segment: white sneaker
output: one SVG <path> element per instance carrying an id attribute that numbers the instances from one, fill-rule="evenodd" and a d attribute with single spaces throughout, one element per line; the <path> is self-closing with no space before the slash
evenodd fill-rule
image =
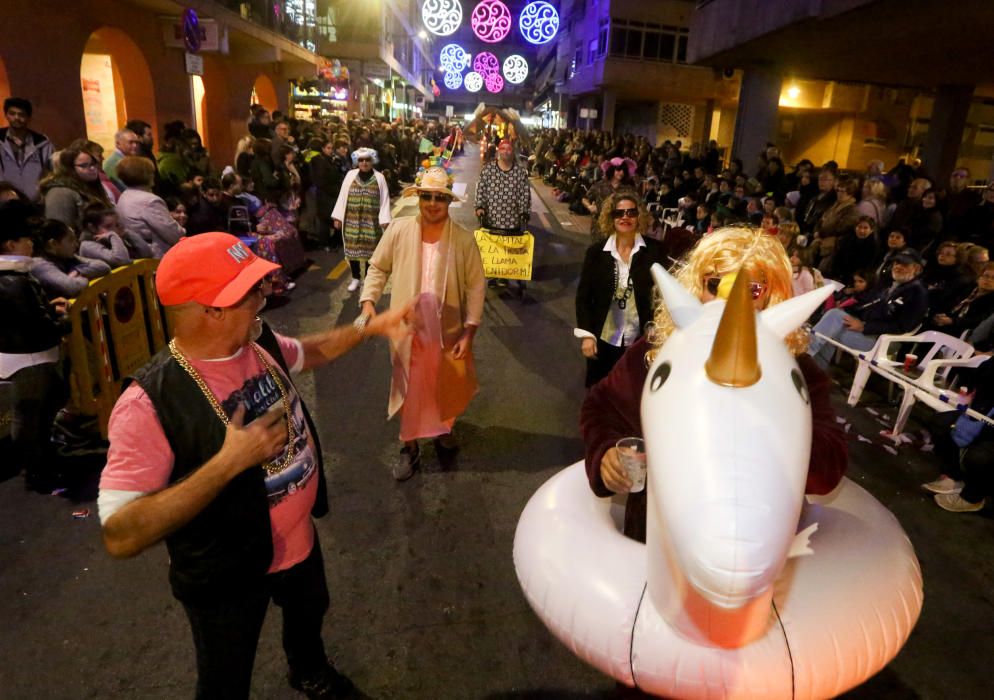
<path id="1" fill-rule="evenodd" d="M 286 288 L 288 291 L 296 288 L 296 283 L 291 281 L 287 283 Z"/>
<path id="2" fill-rule="evenodd" d="M 960 513 L 967 512 L 976 512 L 982 510 L 985 505 L 985 499 L 977 503 L 972 503 L 963 499 L 957 492 L 950 494 L 936 494 L 934 497 L 935 502 L 942 508 L 947 511 Z"/>
<path id="3" fill-rule="evenodd" d="M 360 280 L 353 277 L 347 288 L 347 292 L 354 292 L 359 288 L 360 284 Z"/>
<path id="4" fill-rule="evenodd" d="M 945 475 L 941 475 L 940 478 L 928 483 L 922 484 L 922 488 L 936 494 L 959 494 L 964 487 L 964 482 L 955 480 Z"/>

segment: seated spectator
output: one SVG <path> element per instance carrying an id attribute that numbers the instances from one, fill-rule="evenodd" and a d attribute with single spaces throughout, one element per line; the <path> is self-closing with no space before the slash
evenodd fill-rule
<path id="1" fill-rule="evenodd" d="M 909 244 L 917 250 L 924 253 L 928 251 L 936 241 L 943 228 L 943 216 L 937 205 L 937 191 L 933 189 L 928 189 L 922 195 L 919 207 L 914 210 L 910 225 Z"/>
<path id="2" fill-rule="evenodd" d="M 877 270 L 877 276 L 880 284 L 884 286 L 890 286 L 891 280 L 891 268 L 894 256 L 900 253 L 910 249 L 906 242 L 906 233 L 902 230 L 892 230 L 887 237 L 886 249 L 884 251 Z"/>
<path id="3" fill-rule="evenodd" d="M 121 194 L 121 190 L 111 179 L 105 171 L 103 166 L 105 149 L 101 144 L 87 139 L 78 139 L 70 143 L 69 148 L 83 151 L 87 153 L 93 158 L 97 165 L 98 178 L 106 196 L 111 204 L 116 204 Z"/>
<path id="4" fill-rule="evenodd" d="M 816 263 L 823 272 L 831 271 L 832 257 L 840 237 L 852 234 L 860 215 L 856 205 L 856 198 L 859 192 L 859 184 L 857 180 L 844 176 L 837 178 L 835 188 L 836 200 L 823 214 L 815 228 Z"/>
<path id="5" fill-rule="evenodd" d="M 921 256 L 912 249 L 907 249 L 894 256 L 891 272 L 893 282 L 880 297 L 865 305 L 852 306 L 845 310 L 832 308 L 815 324 L 811 338 L 809 352 L 823 368 L 827 368 L 836 347 L 815 333 L 826 336 L 854 350 L 870 350 L 880 335 L 885 334 L 899 335 L 911 332 L 920 326 L 927 312 L 927 293 L 919 278 L 923 268 Z"/>
<path id="6" fill-rule="evenodd" d="M 100 260 L 108 264 L 112 269 L 118 267 L 130 264 L 131 257 L 120 233 L 120 226 L 117 214 L 114 209 L 105 208 L 98 206 L 89 206 L 84 214 L 80 247 L 80 253 L 82 257 Z"/>
<path id="7" fill-rule="evenodd" d="M 788 254 L 792 269 L 791 282 L 794 296 L 798 296 L 813 290 L 823 285 L 824 280 L 820 272 L 811 266 L 811 249 L 795 246 L 788 250 Z"/>
<path id="8" fill-rule="evenodd" d="M 223 192 L 220 207 L 225 213 L 227 220 L 227 226 L 225 230 L 237 236 L 242 236 L 251 234 L 254 227 L 249 208 L 241 197 L 243 192 L 242 179 L 236 172 L 228 171 L 222 177 L 220 182 Z"/>
<path id="9" fill-rule="evenodd" d="M 172 217 L 163 199 L 152 192 L 155 171 L 153 165 L 146 159 L 139 156 L 127 156 L 118 164 L 118 175 L 127 188 L 117 205 L 117 212 L 125 233 L 125 240 L 131 250 L 132 258 L 159 258 L 185 234 L 185 230 Z"/>
<path id="10" fill-rule="evenodd" d="M 977 245 L 968 245 L 961 248 L 958 257 L 961 263 L 965 264 L 975 277 L 980 275 L 979 274 L 989 261 L 989 252 L 987 248 Z"/>
<path id="11" fill-rule="evenodd" d="M 829 274 L 831 278 L 847 285 L 851 284 L 853 274 L 856 270 L 874 266 L 880 258 L 880 248 L 877 236 L 876 222 L 871 216 L 861 216 L 858 220 L 853 233 L 842 236 L 839 240 L 836 252 L 832 259 Z"/>
<path id="12" fill-rule="evenodd" d="M 925 191 L 932 189 L 932 182 L 925 178 L 914 178 L 907 187 L 907 195 L 905 199 L 899 201 L 894 211 L 889 224 L 892 229 L 911 229 L 914 220 L 921 206 L 921 199 Z"/>
<path id="13" fill-rule="evenodd" d="M 115 137 L 115 150 L 106 159 L 103 165 L 103 170 L 119 192 L 123 192 L 126 187 L 117 177 L 117 164 L 127 155 L 140 155 L 140 139 L 138 135 L 127 127 L 116 132 Z"/>
<path id="14" fill-rule="evenodd" d="M 215 178 L 205 179 L 202 191 L 191 183 L 186 183 L 181 189 L 186 208 L 188 222 L 186 227 L 187 235 L 195 235 L 201 233 L 218 231 L 227 233 L 227 210 L 223 202 L 223 193 L 220 182 Z"/>
<path id="15" fill-rule="evenodd" d="M 43 198 L 45 218 L 60 221 L 80 231 L 83 212 L 90 204 L 99 204 L 105 207 L 113 206 L 100 183 L 98 163 L 95 158 L 85 151 L 72 148 L 66 148 L 59 152 L 56 158 L 57 170 L 39 183 L 39 190 Z"/>
<path id="16" fill-rule="evenodd" d="M 984 320 L 994 313 L 994 281 L 994 264 L 988 263 L 976 280 L 976 286 L 950 307 L 942 309 L 932 315 L 927 327 L 937 330 L 956 337 L 961 337 L 965 333 L 972 330 Z"/>
<path id="17" fill-rule="evenodd" d="M 257 244 L 257 254 L 261 257 L 281 265 L 281 269 L 271 273 L 266 278 L 271 282 L 273 295 L 281 296 L 296 287 L 290 276 L 303 269 L 307 263 L 307 258 L 297 231 L 279 204 L 284 198 L 284 192 L 277 189 L 270 189 L 266 201 L 259 211 L 259 219 L 256 231 L 259 237 Z"/>
<path id="18" fill-rule="evenodd" d="M 48 301 L 45 291 L 31 273 L 33 248 L 31 229 L 32 208 L 22 201 L 0 203 L 0 306 L 3 331 L 0 335 L 0 378 L 13 385 L 13 419 L 11 429 L 13 453 L 4 455 L 4 461 L 16 473 L 23 469 L 27 488 L 48 494 L 59 485 L 51 432 L 55 417 L 68 395 L 60 370 L 60 341 L 71 329 L 65 313 L 65 298 Z"/>
<path id="19" fill-rule="evenodd" d="M 935 313 L 952 308 L 955 303 L 966 296 L 974 285 L 975 276 L 972 271 L 957 262 L 957 245 L 951 241 L 944 241 L 937 248 L 935 261 L 928 264 L 922 276 L 922 282 L 928 291 L 930 313 Z"/>
<path id="20" fill-rule="evenodd" d="M 873 268 L 864 268 L 853 273 L 851 285 L 836 292 L 826 303 L 826 308 L 838 308 L 843 309 L 855 305 L 864 306 L 872 301 L 882 293 L 877 283 L 876 273 Z"/>
<path id="21" fill-rule="evenodd" d="M 110 273 L 111 269 L 107 263 L 78 255 L 79 242 L 76 234 L 71 227 L 58 220 L 46 220 L 40 228 L 38 234 L 39 251 L 30 272 L 41 284 L 50 298 L 72 298 L 77 296 L 88 286 L 90 281 Z"/>
<path id="22" fill-rule="evenodd" d="M 182 199 L 178 197 L 169 197 L 165 199 L 167 208 L 171 217 L 184 230 L 184 234 L 188 219 L 186 207 Z"/>
<path id="23" fill-rule="evenodd" d="M 803 243 L 798 240 L 800 236 L 800 228 L 794 221 L 788 221 L 777 224 L 777 237 L 783 246 L 785 251 L 796 245 L 803 247 Z"/>
<path id="24" fill-rule="evenodd" d="M 975 435 L 964 429 L 972 419 L 957 411 L 935 413 L 929 428 L 935 442 L 934 453 L 939 461 L 942 472 L 936 480 L 921 485 L 924 489 L 934 494 L 934 500 L 939 507 L 951 512 L 977 512 L 984 508 L 987 497 L 994 495 L 994 471 L 991 467 L 994 462 L 994 433 L 990 425 L 979 425 Z M 970 407 L 982 414 L 989 415 L 994 408 L 994 362 L 987 360 L 974 371 L 971 380 L 976 388 Z"/>
<path id="25" fill-rule="evenodd" d="M 872 217 L 876 228 L 885 228 L 888 224 L 892 211 L 887 202 L 888 190 L 882 179 L 870 177 L 864 182 L 861 193 L 861 198 L 856 208 L 862 216 Z"/>

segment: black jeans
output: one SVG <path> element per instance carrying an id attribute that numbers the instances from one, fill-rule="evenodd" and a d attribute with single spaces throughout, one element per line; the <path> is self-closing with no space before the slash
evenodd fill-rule
<path id="1" fill-rule="evenodd" d="M 15 464 L 23 468 L 29 477 L 42 476 L 56 472 L 55 453 L 51 440 L 53 422 L 59 410 L 65 406 L 68 393 L 58 363 L 43 363 L 21 369 L 10 377 L 14 390 L 14 409 L 12 425 L 12 440 L 15 456 Z"/>
<path id="2" fill-rule="evenodd" d="M 965 482 L 960 497 L 971 503 L 977 503 L 994 494 L 994 429 L 986 426 L 967 448 L 962 449 L 952 440 L 951 428 L 961 413 L 954 411 L 937 413 L 929 426 L 935 442 L 935 454 L 941 461 L 941 465 L 945 474 L 954 479 Z"/>
<path id="3" fill-rule="evenodd" d="M 585 381 L 585 387 L 589 389 L 591 387 L 609 374 L 611 370 L 624 353 L 627 347 L 616 347 L 597 338 L 597 356 L 592 359 L 587 359 L 587 369 Z"/>
<path id="4" fill-rule="evenodd" d="M 196 651 L 198 679 L 196 693 L 197 700 L 218 699 L 243 699 L 249 696 L 252 671 L 259 637 L 270 599 L 283 610 L 283 645 L 289 667 L 295 674 L 305 677 L 323 670 L 327 659 L 321 635 L 323 617 L 329 606 L 329 598 L 320 546 L 315 532 L 315 544 L 306 560 L 287 570 L 267 575 L 255 581 L 244 582 L 221 601 L 205 606 L 184 605 L 191 627 Z"/>

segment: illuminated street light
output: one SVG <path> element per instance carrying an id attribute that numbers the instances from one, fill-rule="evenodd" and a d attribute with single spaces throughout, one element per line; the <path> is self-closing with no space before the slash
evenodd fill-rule
<path id="1" fill-rule="evenodd" d="M 439 54 L 439 64 L 443 71 L 451 71 L 460 73 L 470 66 L 472 55 L 459 45 L 454 43 L 445 45 L 441 50 Z"/>
<path id="2" fill-rule="evenodd" d="M 503 64 L 503 73 L 506 80 L 513 84 L 520 84 L 526 79 L 529 71 L 526 59 L 521 56 L 516 54 L 512 54 L 506 58 Z"/>
<path id="3" fill-rule="evenodd" d="M 484 81 L 482 76 L 476 72 L 470 72 L 465 77 L 464 82 L 466 89 L 470 92 L 478 92 L 483 86 Z"/>
<path id="4" fill-rule="evenodd" d="M 473 61 L 473 65 L 474 71 L 478 73 L 483 77 L 494 74 L 499 74 L 501 66 L 499 61 L 493 53 L 487 52 L 482 52 L 477 54 Z"/>
<path id="5" fill-rule="evenodd" d="M 431 32 L 439 36 L 445 36 L 453 34 L 458 28 L 462 21 L 462 7 L 459 0 L 425 0 L 422 9 L 422 19 L 426 28 Z"/>
<path id="6" fill-rule="evenodd" d="M 800 88 L 795 85 L 788 88 L 787 93 L 788 97 L 793 100 L 797 99 L 801 93 Z"/>
<path id="7" fill-rule="evenodd" d="M 474 32 L 478 38 L 487 43 L 496 43 L 504 39 L 510 31 L 512 21 L 510 12 L 507 6 L 499 0 L 483 0 L 474 9 L 471 16 L 471 24 Z"/>
<path id="8" fill-rule="evenodd" d="M 446 71 L 443 80 L 445 86 L 450 90 L 458 90 L 463 84 L 463 78 L 460 72 L 453 71 Z"/>
<path id="9" fill-rule="evenodd" d="M 538 45 L 547 43 L 555 37 L 559 28 L 559 15 L 555 8 L 547 2 L 540 0 L 528 4 L 523 9 L 519 18 L 519 28 L 522 35 L 528 42 Z"/>

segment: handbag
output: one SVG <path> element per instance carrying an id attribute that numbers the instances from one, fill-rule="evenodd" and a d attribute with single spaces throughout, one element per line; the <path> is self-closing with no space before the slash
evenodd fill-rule
<path id="1" fill-rule="evenodd" d="M 971 445 L 977 438 L 986 424 L 985 421 L 974 419 L 964 412 L 957 419 L 952 427 L 952 438 L 955 444 L 961 448 L 965 448 Z M 986 415 L 990 418 L 994 413 L 994 407 Z"/>

